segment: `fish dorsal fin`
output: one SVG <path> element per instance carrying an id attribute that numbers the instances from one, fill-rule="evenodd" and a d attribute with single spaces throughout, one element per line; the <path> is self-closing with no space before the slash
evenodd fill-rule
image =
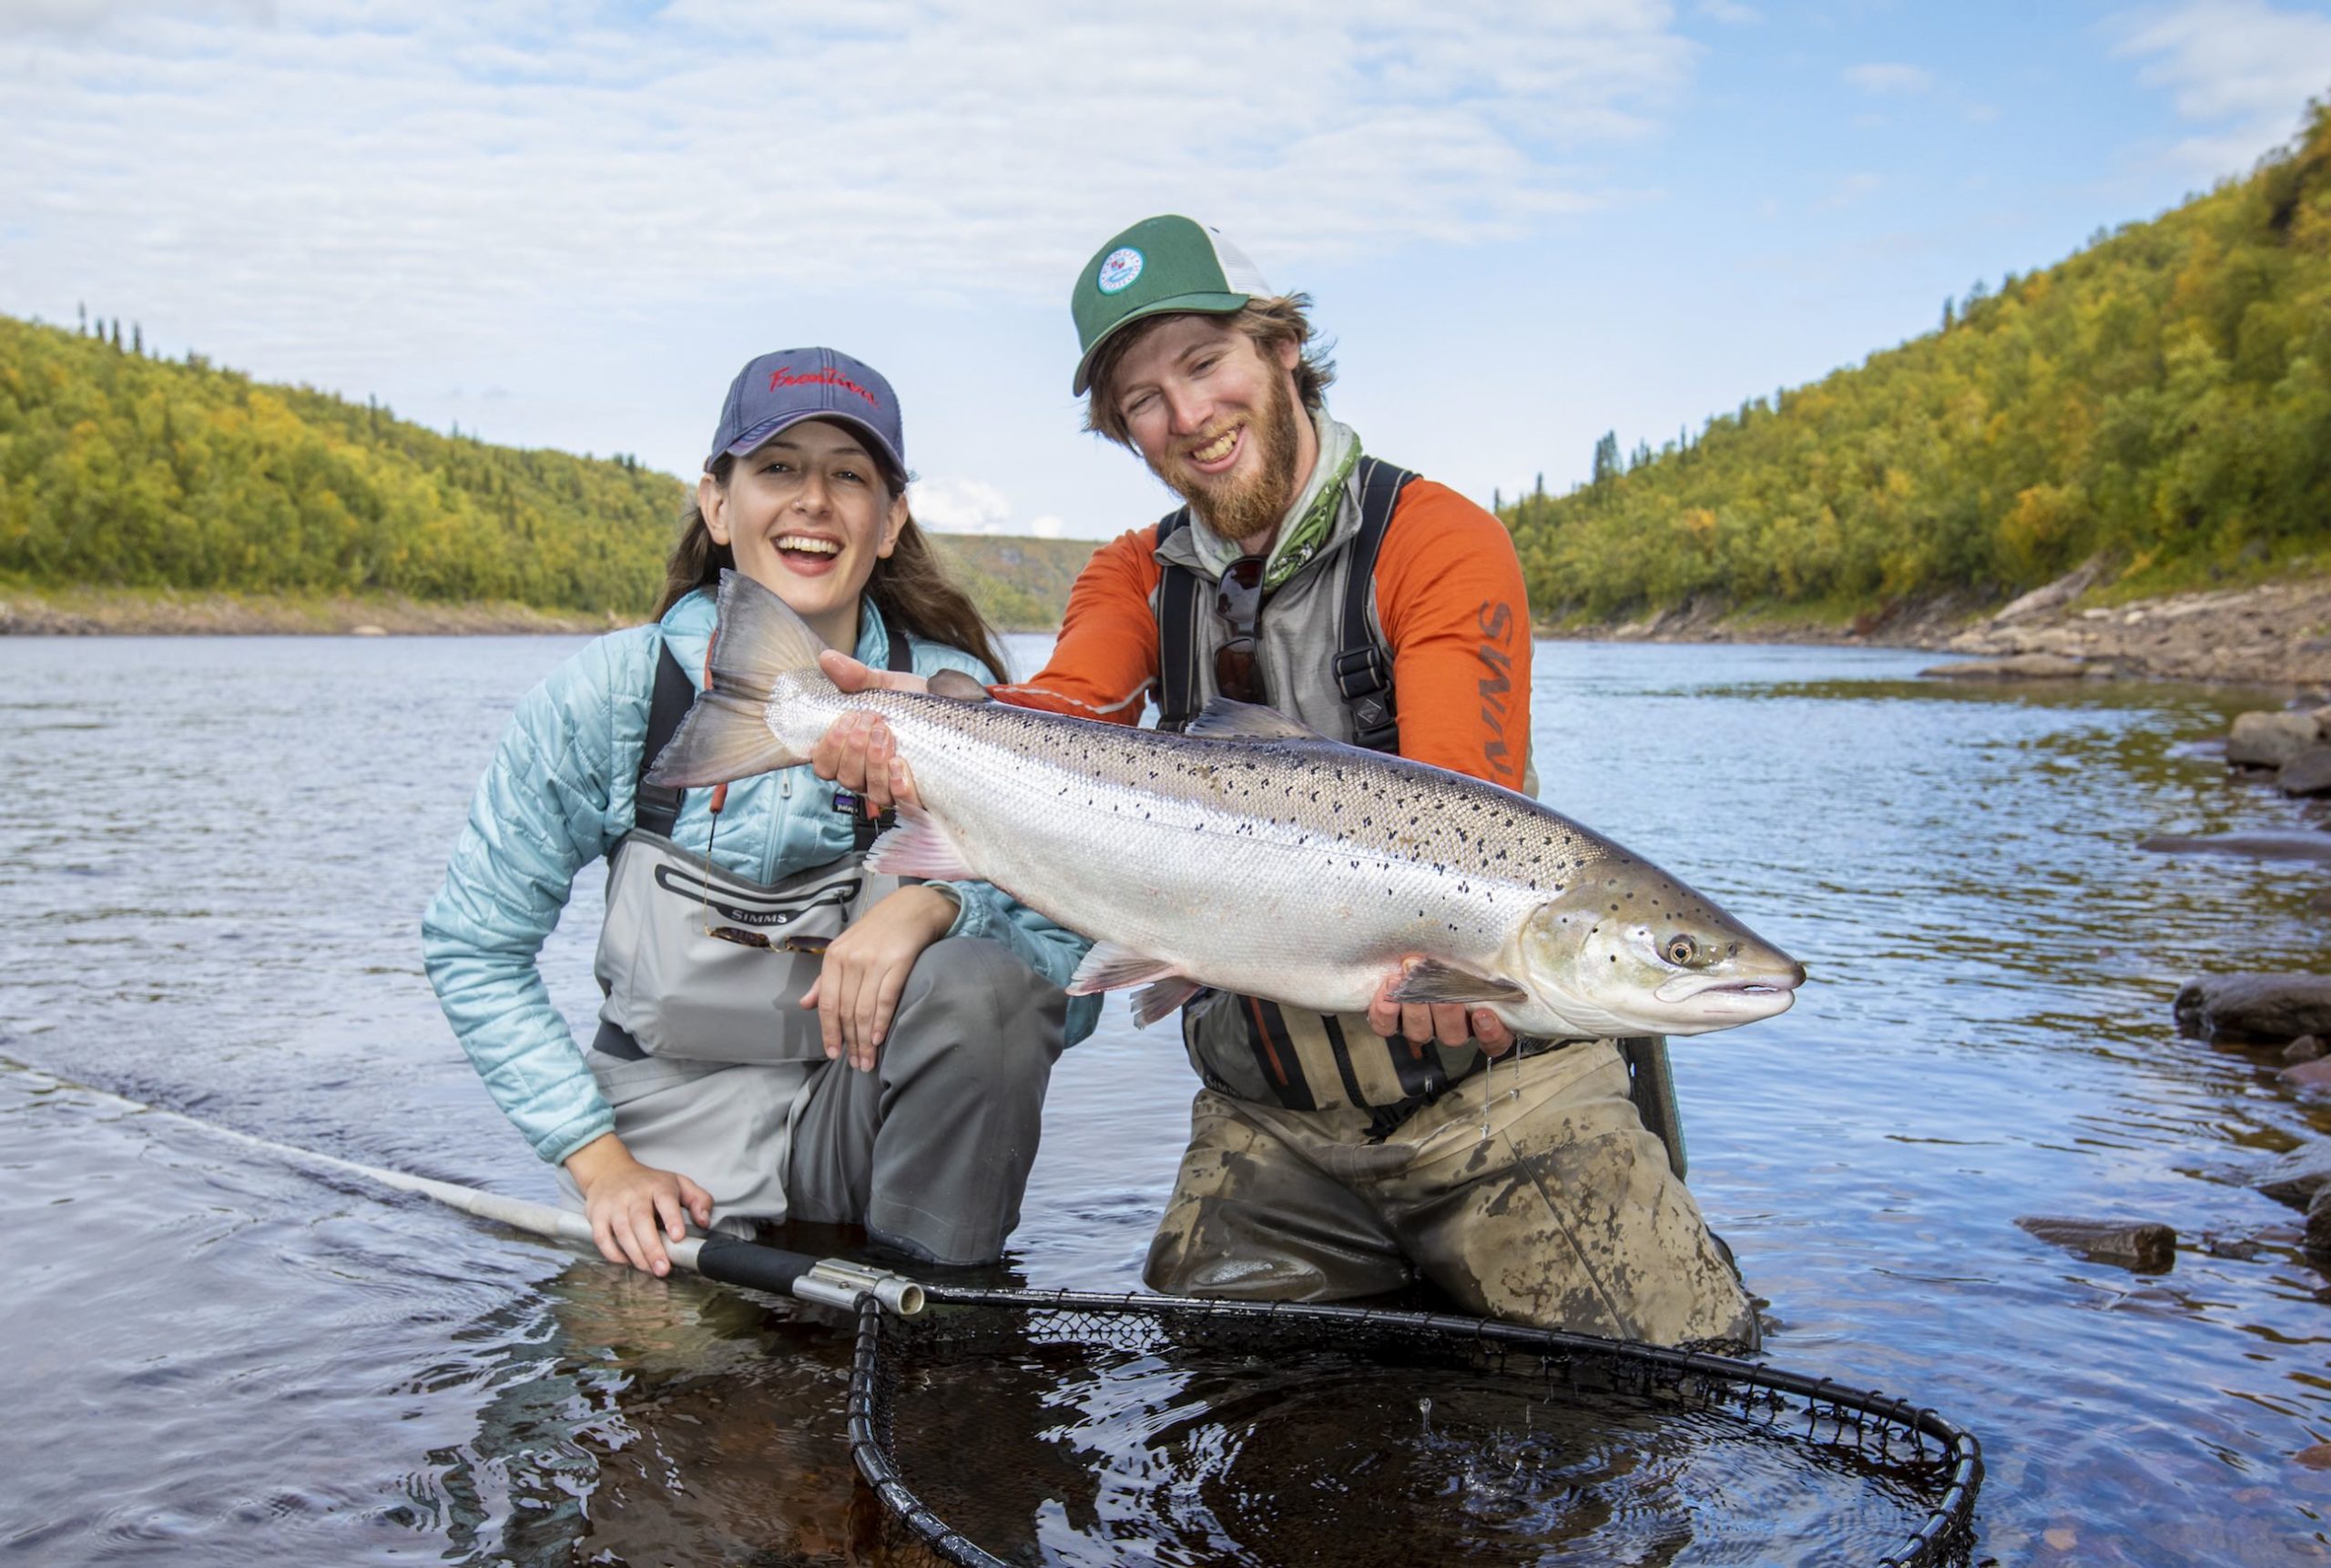
<path id="1" fill-rule="evenodd" d="M 1263 706 L 1239 702 L 1218 696 L 1209 700 L 1184 731 L 1187 735 L 1208 738 L 1237 738 L 1288 740 L 1321 740 L 1327 738 L 1295 719 Z"/>
<path id="2" fill-rule="evenodd" d="M 973 703 L 985 703 L 992 700 L 987 687 L 967 673 L 952 667 L 942 669 L 929 677 L 928 687 L 931 694 L 952 700 Z"/>
<path id="3" fill-rule="evenodd" d="M 1091 994 L 1122 988 L 1170 981 L 1178 977 L 1173 962 L 1156 959 L 1108 941 L 1099 942 L 1088 952 L 1064 990 L 1071 995 Z"/>
<path id="4" fill-rule="evenodd" d="M 1404 1003 L 1495 1003 L 1516 1004 L 1528 1001 L 1528 993 L 1513 983 L 1475 973 L 1430 958 L 1412 961 L 1386 997 L 1390 1001 Z"/>
<path id="5" fill-rule="evenodd" d="M 814 670 L 822 645 L 817 636 L 777 594 L 741 572 L 729 568 L 721 571 L 710 666 L 710 689 L 767 704 L 777 676 L 806 667 Z"/>

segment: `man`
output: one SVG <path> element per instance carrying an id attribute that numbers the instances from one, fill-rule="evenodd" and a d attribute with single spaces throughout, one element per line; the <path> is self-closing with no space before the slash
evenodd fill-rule
<path id="1" fill-rule="evenodd" d="M 1274 295 L 1245 256 L 1215 230 L 1173 215 L 1140 222 L 1101 247 L 1080 274 L 1071 301 L 1082 349 L 1072 390 L 1086 397 L 1086 426 L 1134 452 L 1186 505 L 1099 548 L 1073 589 L 1056 650 L 1043 672 L 993 694 L 1005 702 L 1132 725 L 1155 697 L 1164 728 L 1183 726 L 1214 696 L 1266 704 L 1328 736 L 1529 790 L 1530 622 L 1518 558 L 1496 518 L 1445 488 L 1372 459 L 1323 405 L 1333 367 L 1311 347 L 1307 297 Z M 1613 1041 L 1516 1041 L 1491 1013 L 1392 1003 L 1393 973 L 1364 1017 L 1304 1016 L 1261 999 L 1211 995 L 1184 1008 L 1184 1044 L 1203 1082 L 1176 1186 L 1153 1242 L 1145 1278 L 1160 1291 L 1251 1299 L 1331 1299 L 1382 1293 L 1422 1276 L 1473 1311 L 1593 1333 L 1664 1342 L 1756 1339 L 1754 1311 L 1686 1189 L 1629 1100 L 1629 1074 Z M 816 763 L 879 803 L 889 799 L 888 745 L 869 716 L 838 723 Z M 828 657 L 842 684 L 905 684 Z"/>

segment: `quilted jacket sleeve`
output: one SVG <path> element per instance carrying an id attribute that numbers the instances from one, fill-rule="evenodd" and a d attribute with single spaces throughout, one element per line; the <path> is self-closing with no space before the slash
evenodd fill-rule
<path id="1" fill-rule="evenodd" d="M 442 885 L 423 917 L 425 967 L 446 1016 L 494 1099 L 544 1160 L 555 1163 L 614 1127 L 614 1118 L 540 973 L 535 956 L 565 908 L 575 873 L 605 854 L 630 819 L 631 779 L 611 779 L 616 729 L 636 729 L 636 717 L 617 718 L 610 693 L 646 688 L 638 673 L 624 669 L 653 638 L 638 632 L 599 639 L 556 670 L 522 701 L 478 789 Z"/>

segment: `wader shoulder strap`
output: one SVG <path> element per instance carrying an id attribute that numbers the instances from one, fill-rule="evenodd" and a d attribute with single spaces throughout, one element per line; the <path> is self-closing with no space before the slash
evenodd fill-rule
<path id="1" fill-rule="evenodd" d="M 683 792 L 675 787 L 648 784 L 646 777 L 656 758 L 669 744 L 693 703 L 697 690 L 667 642 L 659 638 L 659 652 L 646 730 L 642 748 L 636 788 L 635 828 L 666 838 L 673 836 Z"/>
<path id="2" fill-rule="evenodd" d="M 1344 595 L 1332 675 L 1353 719 L 1354 745 L 1387 753 L 1397 751 L 1398 733 L 1391 660 L 1377 636 L 1369 610 L 1375 563 L 1401 493 L 1416 473 L 1363 456 L 1359 469 L 1361 489 L 1359 528 L 1348 550 Z"/>
<path id="3" fill-rule="evenodd" d="M 1164 564 L 1158 593 L 1159 669 L 1157 699 L 1160 711 L 1158 729 L 1177 734 L 1196 717 L 1201 683 L 1198 672 L 1196 616 L 1201 613 L 1204 584 L 1197 574 L 1178 564 Z M 1176 531 L 1190 524 L 1190 510 L 1186 505 L 1160 521 L 1155 543 L 1160 547 Z"/>

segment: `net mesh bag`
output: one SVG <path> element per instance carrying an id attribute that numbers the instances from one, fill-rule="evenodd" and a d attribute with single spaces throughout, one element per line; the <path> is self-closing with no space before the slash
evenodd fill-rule
<path id="1" fill-rule="evenodd" d="M 904 1319 L 860 1300 L 849 1415 L 853 1456 L 882 1503 L 884 1560 L 982 1564 L 1188 1563 L 1912 1564 L 1960 1561 L 1981 1468 L 1975 1439 L 1932 1410 L 1743 1360 L 1452 1316 L 1333 1306 L 1231 1303 L 1137 1295 L 931 1289 L 928 1311 Z"/>

